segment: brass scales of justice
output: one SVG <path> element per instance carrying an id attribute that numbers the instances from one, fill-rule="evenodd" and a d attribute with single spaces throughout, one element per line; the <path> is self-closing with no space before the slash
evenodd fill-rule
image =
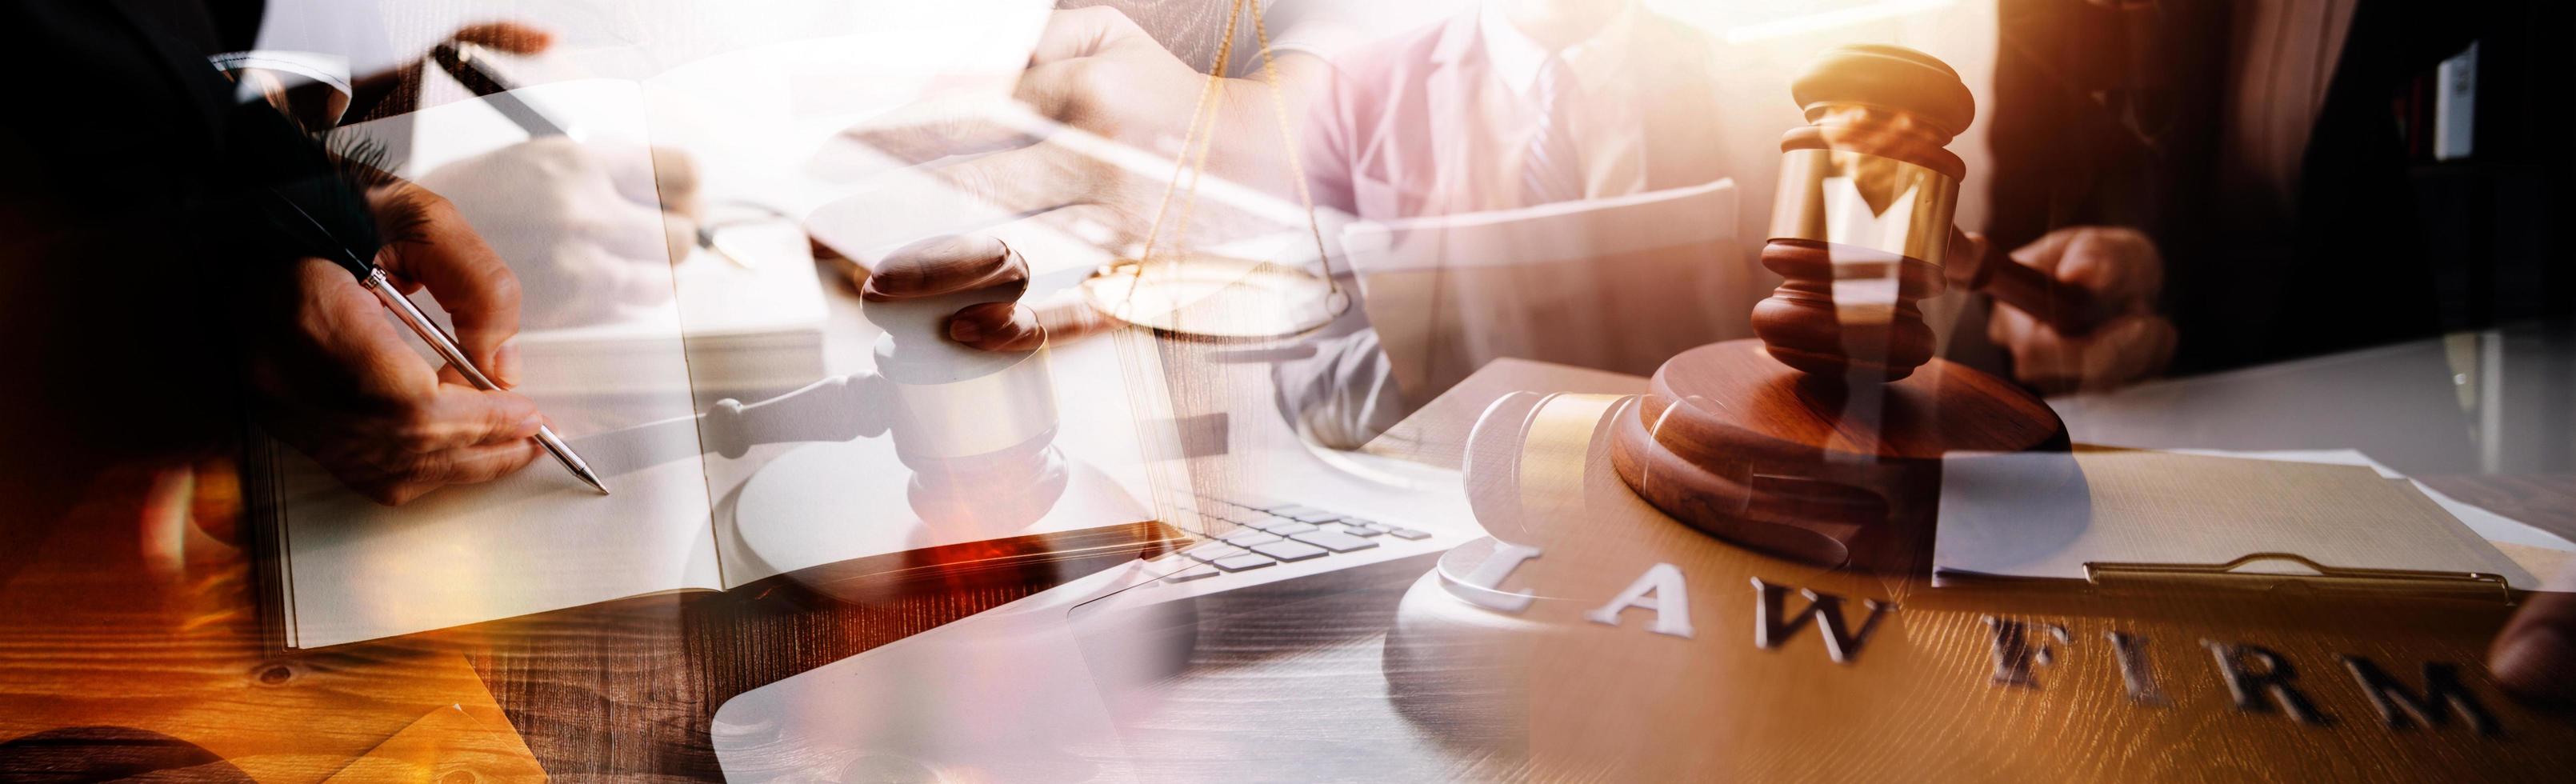
<path id="1" fill-rule="evenodd" d="M 1112 261 L 1081 285 L 1088 303 L 1104 315 L 1164 334 L 1219 340 L 1264 340 L 1298 335 L 1324 327 L 1349 309 L 1352 300 L 1336 283 L 1308 185 L 1300 164 L 1291 120 L 1279 91 L 1275 63 L 1260 9 L 1245 0 L 1233 0 L 1206 84 L 1195 105 L 1172 177 L 1167 183 L 1140 252 L 1134 258 Z M 1305 216 L 1319 271 L 1310 271 L 1300 265 L 1198 252 L 1189 247 L 1190 226 L 1221 106 L 1217 100 L 1232 54 L 1238 22 L 1251 16 L 1261 59 L 1261 80 L 1269 86 L 1284 162 Z M 1164 230 L 1177 202 L 1179 209 L 1166 244 Z"/>

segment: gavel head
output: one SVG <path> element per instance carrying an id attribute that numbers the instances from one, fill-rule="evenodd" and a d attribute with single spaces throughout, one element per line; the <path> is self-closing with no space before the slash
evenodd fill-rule
<path id="1" fill-rule="evenodd" d="M 1753 311 L 1752 326 L 1774 359 L 1806 373 L 1864 383 L 1882 383 L 1902 378 L 1930 359 L 1934 340 L 1915 303 L 1942 290 L 1942 263 L 1965 163 L 1943 147 L 1971 123 L 1975 101 L 1953 69 L 1916 50 L 1884 45 L 1851 45 L 1828 50 L 1793 80 L 1791 92 L 1810 124 L 1790 130 L 1784 137 L 1781 175 L 1763 265 L 1783 277 L 1785 282 Z"/>
<path id="2" fill-rule="evenodd" d="M 1064 485 L 1062 461 L 1051 443 L 1059 421 L 1045 347 L 1022 351 L 986 351 L 948 339 L 947 321 L 960 310 L 978 304 L 1016 302 L 1030 285 L 1027 263 L 999 239 L 976 235 L 948 235 L 921 240 L 891 251 L 876 263 L 863 293 L 862 315 L 885 332 L 875 345 L 876 372 L 886 380 L 888 427 L 898 458 L 915 473 L 911 491 L 914 509 L 929 522 L 964 521 L 1013 527 L 1041 516 Z"/>
<path id="3" fill-rule="evenodd" d="M 976 375 L 1016 362 L 1033 352 L 990 352 L 967 347 L 947 338 L 947 321 L 960 310 L 979 304 L 1016 302 L 1029 288 L 1029 271 L 1026 262 L 1000 240 L 982 235 L 942 235 L 915 241 L 887 253 L 871 267 L 873 273 L 861 292 L 863 317 L 884 331 L 877 348 L 881 374 L 908 374 L 914 382 L 934 382 Z"/>

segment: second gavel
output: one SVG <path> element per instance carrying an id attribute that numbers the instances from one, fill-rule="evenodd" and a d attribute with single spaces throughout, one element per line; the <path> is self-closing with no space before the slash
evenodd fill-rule
<path id="1" fill-rule="evenodd" d="M 1853 45 L 1826 52 L 1793 80 L 1791 92 L 1810 124 L 1791 129 L 1782 140 L 1783 162 L 1770 233 L 1760 260 L 1785 283 L 1753 312 L 1752 325 L 1775 359 L 1808 373 L 1882 382 L 1902 379 L 1930 358 L 1935 340 L 1915 304 L 1956 281 L 2043 319 L 2062 334 L 2084 334 L 2106 317 L 2089 292 L 1992 252 L 1983 258 L 1949 258 L 1965 244 L 1952 222 L 1965 163 L 1945 147 L 1974 117 L 1974 100 L 1953 69 L 1933 57 L 1899 46 Z M 1968 267 L 1945 273 L 1945 264 Z"/>
<path id="2" fill-rule="evenodd" d="M 1954 259 L 1967 244 L 1951 223 L 1965 163 L 1944 147 L 1974 119 L 1973 99 L 1952 69 L 1928 55 L 1901 47 L 1866 45 L 1831 49 L 1794 79 L 1792 93 L 1810 123 L 1787 132 L 1773 223 L 1760 259 L 1785 282 L 1751 314 L 1757 340 L 1728 341 L 1685 350 L 1660 366 L 1633 410 L 1613 423 L 1612 467 L 1640 497 L 1676 520 L 1738 545 L 1810 563 L 1907 574 L 1926 568 L 1945 455 L 1967 452 L 2065 451 L 2071 447 L 2063 424 L 2042 400 L 1998 377 L 1933 356 L 1935 341 L 1916 304 L 1955 283 L 1980 285 L 2017 307 L 2068 322 L 2090 317 L 2090 297 L 2008 260 Z"/>

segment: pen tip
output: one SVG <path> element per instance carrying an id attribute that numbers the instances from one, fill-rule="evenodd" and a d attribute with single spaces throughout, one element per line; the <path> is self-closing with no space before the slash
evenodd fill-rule
<path id="1" fill-rule="evenodd" d="M 596 474 L 589 470 L 588 466 L 570 461 L 566 461 L 574 476 L 604 496 L 610 494 L 609 490 Z"/>
<path id="2" fill-rule="evenodd" d="M 548 428 L 541 426 L 533 438 L 543 446 L 573 475 L 596 490 L 602 495 L 609 495 L 609 490 L 587 464 L 582 460 Z"/>

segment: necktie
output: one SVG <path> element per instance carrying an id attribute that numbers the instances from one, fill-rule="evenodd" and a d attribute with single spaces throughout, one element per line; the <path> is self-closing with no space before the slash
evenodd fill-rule
<path id="1" fill-rule="evenodd" d="M 1561 56 L 1551 54 L 1542 66 L 1533 93 L 1538 115 L 1537 126 L 1524 156 L 1523 193 L 1525 206 L 1582 199 L 1585 194 L 1585 181 L 1580 164 L 1580 153 L 1572 137 L 1573 112 L 1580 103 L 1580 88 L 1573 74 Z"/>

